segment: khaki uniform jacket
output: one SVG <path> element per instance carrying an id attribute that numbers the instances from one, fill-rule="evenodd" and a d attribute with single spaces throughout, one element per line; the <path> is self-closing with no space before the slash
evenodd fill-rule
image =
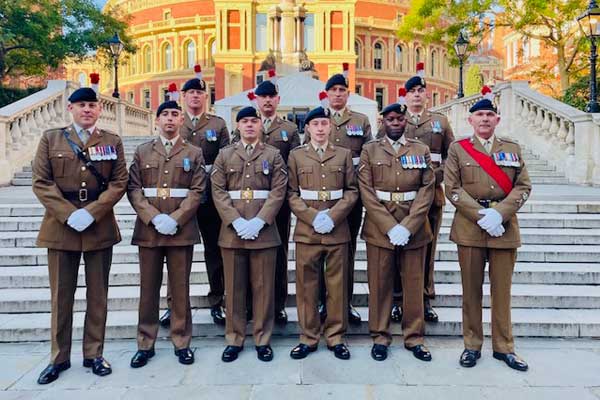
<path id="1" fill-rule="evenodd" d="M 367 243 L 383 248 L 394 249 L 386 233 L 397 224 L 401 224 L 411 232 L 410 242 L 403 248 L 412 249 L 421 247 L 432 241 L 433 236 L 427 216 L 433 199 L 435 179 L 431 163 L 428 147 L 419 141 L 412 139 L 407 139 L 406 144 L 401 147 L 397 154 L 387 139 L 383 138 L 365 145 L 361 157 L 358 175 L 361 198 L 366 211 L 365 220 L 361 236 Z M 410 201 L 393 202 L 378 200 L 376 190 L 388 192 L 402 192 L 417 191 L 416 199 Z M 423 168 L 403 168 L 399 157 L 416 155 L 424 157 L 427 165 Z"/>
<path id="2" fill-rule="evenodd" d="M 95 129 L 84 147 L 73 126 L 63 128 L 53 129 L 43 132 L 33 163 L 33 191 L 46 210 L 37 239 L 37 246 L 66 251 L 91 251 L 107 248 L 119 242 L 121 238 L 112 207 L 124 196 L 127 184 L 127 171 L 122 142 L 119 136 L 106 130 Z M 66 129 L 70 138 L 74 142 L 87 154 L 90 147 L 111 145 L 117 150 L 117 160 L 93 161 L 94 166 L 109 182 L 108 187 L 97 200 L 82 202 L 78 200 L 69 201 L 63 196 L 63 192 L 76 192 L 83 189 L 98 191 L 98 183 L 95 177 L 76 156 L 63 134 Z M 70 215 L 79 208 L 84 208 L 93 216 L 95 221 L 81 233 L 69 227 L 66 223 Z"/>
<path id="3" fill-rule="evenodd" d="M 300 138 L 296 124 L 289 121 L 284 120 L 278 116 L 276 116 L 271 123 L 268 130 L 263 132 L 262 140 L 263 142 L 279 149 L 281 155 L 285 163 L 287 164 L 290 152 L 300 145 Z M 236 129 L 232 134 L 232 142 L 235 143 L 240 141 L 240 137 L 239 130 Z M 282 131 L 287 133 L 282 135 Z"/>
<path id="4" fill-rule="evenodd" d="M 342 117 L 339 123 L 336 123 L 333 114 L 331 118 L 332 126 L 332 130 L 330 136 L 330 143 L 334 145 L 343 147 L 351 150 L 355 167 L 357 165 L 362 149 L 363 145 L 369 142 L 373 139 L 370 125 L 368 117 L 364 114 L 353 111 L 346 108 L 342 114 Z M 353 133 L 353 131 L 359 133 L 356 135 L 347 135 Z M 310 136 L 306 135 L 307 139 Z"/>
<path id="5" fill-rule="evenodd" d="M 518 154 L 519 160 L 519 167 L 500 166 L 513 182 L 513 188 L 507 196 L 499 186 L 475 161 L 461 146 L 456 140 L 450 147 L 445 169 L 445 186 L 446 196 L 456 208 L 451 230 L 450 239 L 459 245 L 477 247 L 502 248 L 517 248 L 521 246 L 519 227 L 516 213 L 529 197 L 531 190 L 531 182 L 521 155 L 521 149 L 518 144 L 507 139 L 496 137 L 491 152 L 495 153 L 502 152 Z M 475 200 L 487 200 L 500 201 L 493 208 L 502 215 L 505 232 L 500 238 L 491 237 L 485 230 L 481 229 L 476 222 L 483 217 L 477 212 L 484 208 Z M 484 148 L 479 140 L 474 136 L 470 138 L 476 150 L 486 153 Z"/>
<path id="6" fill-rule="evenodd" d="M 248 156 L 241 142 L 238 142 L 222 149 L 217 157 L 211 174 L 212 194 L 216 208 L 222 220 L 222 226 L 219 236 L 219 245 L 226 248 L 243 249 L 262 249 L 280 246 L 281 242 L 275 223 L 275 219 L 285 199 L 288 179 L 286 166 L 278 150 L 272 146 L 259 142 L 256 146 L 252 155 Z M 266 223 L 255 240 L 243 240 L 239 238 L 231 223 L 239 217 L 249 220 L 255 217 L 262 219 Z M 228 192 L 239 190 L 265 190 L 270 191 L 268 199 L 261 199 L 247 200 L 239 199 L 233 200 Z"/>
<path id="7" fill-rule="evenodd" d="M 346 218 L 352 209 L 358 198 L 358 188 L 351 156 L 351 152 L 347 149 L 329 144 L 321 160 L 312 145 L 307 144 L 292 151 L 288 164 L 289 171 L 288 198 L 291 210 L 298 218 L 294 234 L 294 240 L 301 243 L 334 245 L 350 241 L 350 232 Z M 305 200 L 300 197 L 300 189 L 318 191 L 325 190 L 329 191 L 343 189 L 343 199 L 322 201 L 316 200 Z M 319 210 L 329 209 L 329 214 L 335 225 L 333 231 L 327 234 L 318 234 L 311 225 Z"/>
<path id="8" fill-rule="evenodd" d="M 180 131 L 180 136 L 190 143 L 202 149 L 202 153 L 206 167 L 213 164 L 217 156 L 220 149 L 230 144 L 229 133 L 227 129 L 225 121 L 221 118 L 217 116 L 205 113 L 199 116 L 199 120 L 194 127 L 188 113 L 184 112 L 184 124 Z M 214 131 L 215 137 L 210 139 L 207 135 L 208 130 Z"/>
<path id="9" fill-rule="evenodd" d="M 168 156 L 160 138 L 140 145 L 136 150 L 129 172 L 128 197 L 137 214 L 136 222 L 132 239 L 132 244 L 145 247 L 168 246 L 186 246 L 195 244 L 200 242 L 198 223 L 195 217 L 202 196 L 205 190 L 207 180 L 202 152 L 199 148 L 188 143 L 181 138 L 175 143 Z M 178 232 L 173 236 L 160 234 L 151 222 L 153 218 L 160 214 L 168 214 L 178 222 Z M 143 188 L 153 188 L 162 189 L 179 188 L 190 189 L 186 198 L 165 196 L 151 197 L 144 197 Z M 190 170 L 186 171 L 184 167 L 184 161 L 187 157 L 190 163 Z"/>

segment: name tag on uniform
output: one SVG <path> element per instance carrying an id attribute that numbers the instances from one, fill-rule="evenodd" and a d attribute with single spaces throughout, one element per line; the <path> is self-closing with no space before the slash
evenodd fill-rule
<path id="1" fill-rule="evenodd" d="M 96 146 L 88 148 L 88 152 L 90 156 L 90 160 L 94 161 L 113 160 L 117 160 L 117 152 L 114 146 L 108 145 L 99 145 L 101 146 Z"/>
<path id="2" fill-rule="evenodd" d="M 281 137 L 283 141 L 287 142 L 289 140 L 287 131 L 283 130 L 281 132 Z"/>
<path id="3" fill-rule="evenodd" d="M 207 141 L 212 142 L 213 142 L 217 141 L 217 137 L 216 132 L 215 130 L 209 129 L 210 130 L 206 130 L 205 136 Z"/>
<path id="4" fill-rule="evenodd" d="M 183 161 L 183 168 L 185 172 L 189 172 L 191 169 L 191 162 L 189 158 L 184 158 Z"/>
<path id="5" fill-rule="evenodd" d="M 269 173 L 269 164 L 268 160 L 263 160 L 262 163 L 262 170 L 264 175 L 268 175 Z"/>
<path id="6" fill-rule="evenodd" d="M 427 168 L 426 160 L 424 155 L 406 155 L 401 157 L 400 159 L 403 169 L 423 169 Z"/>
<path id="7" fill-rule="evenodd" d="M 441 123 L 439 120 L 435 120 L 431 122 L 431 124 L 433 133 L 437 133 L 438 134 L 442 133 L 442 128 Z"/>
<path id="8" fill-rule="evenodd" d="M 347 125 L 346 130 L 346 134 L 349 136 L 363 136 L 363 131 L 361 126 L 355 125 Z"/>
<path id="9" fill-rule="evenodd" d="M 510 153 L 500 152 L 498 153 L 492 153 L 492 157 L 497 165 L 501 166 L 514 167 L 520 167 L 519 156 L 515 153 Z"/>

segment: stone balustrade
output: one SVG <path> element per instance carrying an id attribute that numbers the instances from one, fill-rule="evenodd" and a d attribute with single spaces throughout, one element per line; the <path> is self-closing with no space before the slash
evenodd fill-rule
<path id="1" fill-rule="evenodd" d="M 8 185 L 14 173 L 30 163 L 33 158 L 39 140 L 43 131 L 48 129 L 67 125 L 71 123 L 71 115 L 67 111 L 68 97 L 74 90 L 78 88 L 78 84 L 66 81 L 50 80 L 46 89 L 40 91 L 0 109 L 0 185 Z M 104 108 L 98 123 L 99 128 L 107 129 L 124 136 L 146 136 L 153 132 L 153 119 L 151 111 L 112 97 L 101 96 L 100 102 Z"/>
<path id="2" fill-rule="evenodd" d="M 534 91 L 525 81 L 510 81 L 496 85 L 493 90 L 496 96 L 494 100 L 498 107 L 502 119 L 497 129 L 497 135 L 510 137 L 527 147 L 562 173 L 572 183 L 600 186 L 600 114 L 592 114 L 583 112 L 557 100 Z M 472 135 L 472 129 L 467 120 L 469 114 L 468 110 L 481 96 L 475 95 L 456 100 L 433 109 L 444 114 L 448 117 L 457 137 Z"/>

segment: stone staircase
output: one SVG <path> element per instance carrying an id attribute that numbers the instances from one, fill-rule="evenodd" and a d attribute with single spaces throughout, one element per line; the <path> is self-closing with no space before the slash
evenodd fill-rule
<path id="1" fill-rule="evenodd" d="M 600 337 L 600 216 L 600 194 L 592 200 L 561 200 L 559 195 L 541 196 L 539 192 L 554 193 L 559 186 L 543 186 L 544 183 L 563 184 L 565 180 L 530 152 L 525 152 L 534 182 L 533 196 L 520 212 L 523 246 L 519 251 L 512 293 L 514 332 L 517 336 L 572 337 Z M 50 295 L 48 285 L 46 250 L 34 246 L 44 210 L 27 188 L 13 188 L 24 191 L 12 202 L 9 194 L 0 198 L 0 342 L 48 340 L 50 325 Z M 129 245 L 136 215 L 125 197 L 115 208 L 124 241 L 115 247 L 110 280 L 107 338 L 135 338 L 139 289 L 139 268 L 137 262 L 137 247 Z M 440 323 L 427 325 L 427 335 L 461 335 L 461 288 L 456 246 L 448 240 L 453 211 L 452 206 L 447 205 L 438 249 L 435 278 L 437 294 L 434 304 L 440 316 Z M 223 328 L 213 325 L 207 309 L 208 285 L 202 245 L 196 245 L 191 280 L 191 300 L 193 308 L 194 336 L 223 336 Z M 365 243 L 360 241 L 357 255 L 354 305 L 359 306 L 364 322 L 359 327 L 350 327 L 350 334 L 368 334 L 367 319 L 368 294 Z M 286 327 L 276 327 L 276 335 L 297 335 L 298 329 L 295 307 L 295 250 L 290 244 L 288 313 L 291 321 Z M 74 336 L 81 338 L 85 305 L 84 274 L 82 267 L 75 303 Z M 126 138 L 125 145 L 129 164 L 134 147 L 147 138 Z M 485 306 L 489 306 L 489 286 L 487 282 L 484 288 Z M 485 330 L 490 333 L 488 308 L 484 312 Z M 579 186 L 563 187 L 570 193 L 577 192 Z M 401 334 L 400 325 L 393 324 L 394 333 Z M 162 307 L 166 306 L 164 296 L 166 289 L 163 284 Z M 167 331 L 161 329 L 161 335 L 168 335 Z M 14 179 L 31 180 L 26 177 Z"/>

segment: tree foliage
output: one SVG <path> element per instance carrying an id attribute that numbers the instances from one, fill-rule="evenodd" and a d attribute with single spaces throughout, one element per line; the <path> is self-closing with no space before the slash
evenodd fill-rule
<path id="1" fill-rule="evenodd" d="M 103 13 L 91 0 L 0 0 L 0 83 L 6 76 L 22 76 L 43 75 L 50 68 L 55 68 L 68 58 L 77 60 L 105 46 L 107 42 L 117 31 L 125 45 L 125 51 L 132 52 L 136 50 L 125 31 L 128 20 L 118 9 L 110 9 Z"/>
<path id="2" fill-rule="evenodd" d="M 464 94 L 465 92 L 465 96 L 469 96 L 480 93 L 484 83 L 483 79 L 479 65 L 475 64 L 470 66 L 467 72 L 466 76 Z"/>

